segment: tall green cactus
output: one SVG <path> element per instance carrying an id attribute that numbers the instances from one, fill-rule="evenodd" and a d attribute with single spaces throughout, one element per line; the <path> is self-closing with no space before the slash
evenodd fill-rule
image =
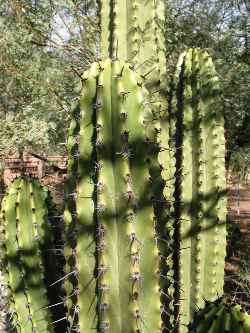
<path id="1" fill-rule="evenodd" d="M 12 313 L 13 323 L 19 333 L 27 333 L 54 332 L 51 315 L 48 308 L 49 302 L 44 281 L 46 275 L 44 271 L 41 251 L 47 251 L 51 240 L 51 236 L 48 225 L 46 225 L 48 217 L 48 210 L 47 206 L 48 194 L 45 190 L 42 190 L 38 182 L 25 178 L 17 178 L 11 185 L 2 203 L 1 216 L 1 224 L 4 228 L 4 242 L 6 257 L 6 274 L 7 280 L 11 293 L 11 303 L 10 305 Z"/>
<path id="2" fill-rule="evenodd" d="M 158 131 L 148 130 L 145 116 L 149 113 L 145 98 L 146 93 L 136 75 L 128 63 L 108 60 L 91 65 L 90 69 L 83 77 L 84 86 L 80 104 L 80 116 L 78 120 L 74 120 L 69 141 L 69 149 L 71 156 L 70 166 L 75 170 L 76 190 L 70 208 L 75 207 L 75 212 L 67 208 L 65 214 L 68 225 L 68 236 L 72 246 L 75 242 L 75 247 L 68 260 L 66 276 L 76 275 L 76 281 L 67 281 L 65 285 L 69 295 L 74 295 L 71 305 L 71 326 L 75 325 L 74 320 L 78 315 L 80 332 L 92 332 L 94 327 L 100 332 L 142 332 L 146 329 L 151 332 L 161 332 L 163 324 L 161 317 L 163 310 L 161 300 L 162 288 L 159 253 L 157 241 L 161 227 L 157 212 L 155 212 L 153 203 L 157 201 L 154 195 L 161 190 L 160 179 L 153 181 L 152 177 L 161 174 L 156 158 L 158 146 L 153 140 Z"/>
<path id="3" fill-rule="evenodd" d="M 225 144 L 223 122 L 223 117 L 220 106 L 220 90 L 217 76 L 210 57 L 207 53 L 199 49 L 190 49 L 181 56 L 177 70 L 175 86 L 175 95 L 173 99 L 172 130 L 172 139 L 175 144 L 175 157 L 176 161 L 175 182 L 176 186 L 174 195 L 175 239 L 174 263 L 175 277 L 177 281 L 175 295 L 180 304 L 176 314 L 179 319 L 180 332 L 184 332 L 195 308 L 203 306 L 204 298 L 212 300 L 223 293 L 224 273 L 224 262 L 226 247 L 226 211 L 225 192 L 226 188 L 225 173 Z"/>
<path id="4" fill-rule="evenodd" d="M 250 333 L 250 315 L 245 312 L 241 307 L 241 306 L 222 299 L 218 299 L 213 302 L 206 302 L 205 308 L 198 311 L 195 315 L 193 322 L 189 326 L 189 333 L 223 333 Z"/>

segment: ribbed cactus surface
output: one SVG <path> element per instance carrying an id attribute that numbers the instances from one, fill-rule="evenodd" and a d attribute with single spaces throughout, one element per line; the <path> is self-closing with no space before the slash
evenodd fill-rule
<path id="1" fill-rule="evenodd" d="M 13 325 L 17 330 L 18 333 L 29 333 L 54 332 L 51 316 L 48 307 L 49 303 L 44 280 L 46 275 L 43 266 L 41 251 L 45 252 L 48 247 L 51 236 L 47 225 L 48 213 L 47 203 L 48 195 L 47 191 L 43 190 L 37 181 L 26 178 L 18 178 L 10 186 L 8 192 L 3 199 L 1 213 L 1 224 L 4 229 L 3 235 L 4 241 L 7 282 L 11 293 L 11 298 L 10 309 L 11 307 Z"/>
<path id="2" fill-rule="evenodd" d="M 175 93 L 173 97 L 173 105 L 171 119 L 172 142 L 169 146 L 175 150 L 175 178 L 174 209 L 175 241 L 174 254 L 175 280 L 178 281 L 175 288 L 175 296 L 179 301 L 179 307 L 176 313 L 179 323 L 180 332 L 184 332 L 195 308 L 203 306 L 204 298 L 212 300 L 223 293 L 224 273 L 224 262 L 226 247 L 226 211 L 225 192 L 226 188 L 225 171 L 225 145 L 223 121 L 223 117 L 220 106 L 220 92 L 218 80 L 212 61 L 207 53 L 199 49 L 190 49 L 181 56 L 179 61 L 175 84 Z"/>
<path id="3" fill-rule="evenodd" d="M 146 93 L 130 65 L 121 61 L 107 60 L 93 64 L 88 72 L 83 75 L 83 88 L 78 119 L 74 119 L 70 130 L 69 147 L 71 158 L 69 165 L 74 172 L 69 183 L 72 187 L 68 196 L 73 199 L 65 212 L 67 224 L 67 237 L 73 249 L 71 253 L 67 252 L 66 276 L 74 275 L 75 279 L 67 279 L 65 285 L 69 295 L 74 295 L 68 304 L 71 309 L 71 327 L 76 324 L 75 318 L 78 317 L 78 330 L 87 333 L 95 329 L 99 332 L 138 332 L 162 332 L 163 328 L 161 316 L 163 307 L 161 299 L 159 252 L 157 242 L 159 228 L 154 207 L 154 197 L 156 181 L 151 178 L 160 173 L 155 156 L 157 148 L 152 140 L 157 130 L 148 130 L 147 123 L 148 104 L 146 102 Z M 75 193 L 73 189 L 75 183 Z"/>
<path id="4" fill-rule="evenodd" d="M 195 315 L 193 323 L 189 325 L 189 333 L 250 333 L 250 315 L 243 310 L 240 305 L 237 305 L 220 299 L 213 302 L 207 302 L 205 308 L 198 311 Z"/>
<path id="5" fill-rule="evenodd" d="M 162 0 L 112 0 L 110 1 L 99 1 L 99 13 L 101 37 L 101 54 L 103 58 L 108 57 L 128 61 L 136 66 L 140 74 L 149 74 L 148 71 L 152 72 L 157 82 L 159 78 L 157 71 L 159 66 L 164 72 L 165 66 L 165 36 L 164 32 L 165 24 L 165 2 Z M 161 74 L 165 76 L 165 72 Z"/>

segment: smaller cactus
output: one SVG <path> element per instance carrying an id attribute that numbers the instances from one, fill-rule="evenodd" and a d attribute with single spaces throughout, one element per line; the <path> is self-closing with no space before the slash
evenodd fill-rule
<path id="1" fill-rule="evenodd" d="M 195 315 L 193 323 L 189 325 L 189 333 L 250 333 L 250 315 L 243 310 L 240 305 L 232 303 L 229 300 L 228 302 L 222 299 L 219 299 L 214 302 L 207 302 L 205 308 L 198 311 Z"/>
<path id="2" fill-rule="evenodd" d="M 48 200 L 49 196 L 47 191 L 43 189 L 37 181 L 25 177 L 16 179 L 10 186 L 7 193 L 3 199 L 1 211 L 1 225 L 3 246 L 5 251 L 5 272 L 6 278 L 11 295 L 10 307 L 12 314 L 12 324 L 16 327 L 18 333 L 50 333 L 54 332 L 52 315 L 49 310 L 49 299 L 47 293 L 45 282 L 49 282 L 47 278 L 52 278 L 51 269 L 48 273 L 44 267 L 44 258 L 51 260 L 49 252 L 51 244 L 51 231 L 48 225 Z"/>

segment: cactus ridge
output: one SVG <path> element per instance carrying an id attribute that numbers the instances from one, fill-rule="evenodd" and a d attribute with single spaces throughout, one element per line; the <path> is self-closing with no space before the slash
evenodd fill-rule
<path id="1" fill-rule="evenodd" d="M 206 302 L 206 306 L 202 309 L 195 313 L 193 322 L 188 325 L 188 332 L 201 333 L 222 333 L 248 333 L 250 329 L 250 315 L 245 312 L 240 306 L 228 301 L 222 299 L 218 299 L 213 302 Z"/>
<path id="2" fill-rule="evenodd" d="M 45 276 L 41 254 L 41 249 L 45 249 L 49 240 L 45 224 L 47 217 L 46 197 L 47 193 L 42 190 L 37 182 L 26 178 L 17 178 L 11 185 L 8 193 L 3 200 L 1 214 L 2 219 L 5 227 L 4 240 L 7 266 L 6 269 L 8 282 L 12 295 L 13 317 L 13 324 L 16 328 L 18 332 L 38 332 L 54 332 L 52 322 L 52 318 L 47 307 L 49 303 L 44 282 Z"/>
<path id="3" fill-rule="evenodd" d="M 176 95 L 173 99 L 173 105 L 174 111 L 171 123 L 176 152 L 175 157 L 176 163 L 175 170 L 176 182 L 175 199 L 176 239 L 179 243 L 174 256 L 175 264 L 176 278 L 179 282 L 179 295 L 175 296 L 182 300 L 179 310 L 180 320 L 180 332 L 185 332 L 185 326 L 188 322 L 196 305 L 202 307 L 204 297 L 210 300 L 214 299 L 223 292 L 224 261 L 225 253 L 226 235 L 225 220 L 226 216 L 225 191 L 226 187 L 224 165 L 224 148 L 223 117 L 219 108 L 219 91 L 218 80 L 211 59 L 206 52 L 196 49 L 191 49 L 181 55 L 177 68 L 175 86 Z"/>
<path id="4" fill-rule="evenodd" d="M 74 299 L 69 300 L 68 305 L 71 310 L 70 326 L 89 333 L 95 326 L 99 332 L 142 332 L 146 327 L 152 332 L 162 332 L 165 328 L 162 317 L 164 317 L 164 291 L 166 278 L 164 269 L 165 259 L 160 251 L 159 238 L 164 244 L 168 241 L 164 222 L 159 211 L 160 202 L 165 201 L 162 192 L 164 185 L 161 178 L 161 170 L 157 158 L 159 147 L 157 140 L 159 133 L 157 126 L 152 130 L 148 122 L 151 111 L 146 100 L 148 94 L 138 81 L 138 77 L 128 63 L 108 59 L 94 64 L 83 76 L 83 90 L 80 102 L 80 118 L 78 128 L 78 158 L 76 171 L 75 203 L 75 212 L 66 207 L 65 216 L 69 217 L 69 230 L 73 224 L 75 229 L 75 247 L 68 257 L 65 275 L 75 272 L 76 279 L 75 283 L 66 278 L 65 285 L 69 296 L 74 294 Z M 73 142 L 71 137 L 69 142 Z"/>

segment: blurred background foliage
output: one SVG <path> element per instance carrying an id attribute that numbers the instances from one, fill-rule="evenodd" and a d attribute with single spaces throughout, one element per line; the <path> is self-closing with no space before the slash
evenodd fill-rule
<path id="1" fill-rule="evenodd" d="M 66 135 L 71 108 L 78 96 L 81 74 L 99 55 L 99 36 L 97 15 L 97 5 L 96 1 L 72 0 L 0 0 L 0 39 L 1 43 L 0 60 L 0 153 L 2 157 L 14 151 L 22 152 L 25 147 L 30 147 L 34 152 L 52 154 L 64 154 Z M 241 1 L 233 0 L 166 0 L 167 7 L 166 32 L 168 75 L 170 83 L 179 53 L 189 47 L 201 47 L 207 49 L 213 57 L 222 83 L 223 95 L 221 101 L 225 113 L 227 148 L 227 165 L 243 176 L 248 173 L 250 161 L 250 0 Z"/>

